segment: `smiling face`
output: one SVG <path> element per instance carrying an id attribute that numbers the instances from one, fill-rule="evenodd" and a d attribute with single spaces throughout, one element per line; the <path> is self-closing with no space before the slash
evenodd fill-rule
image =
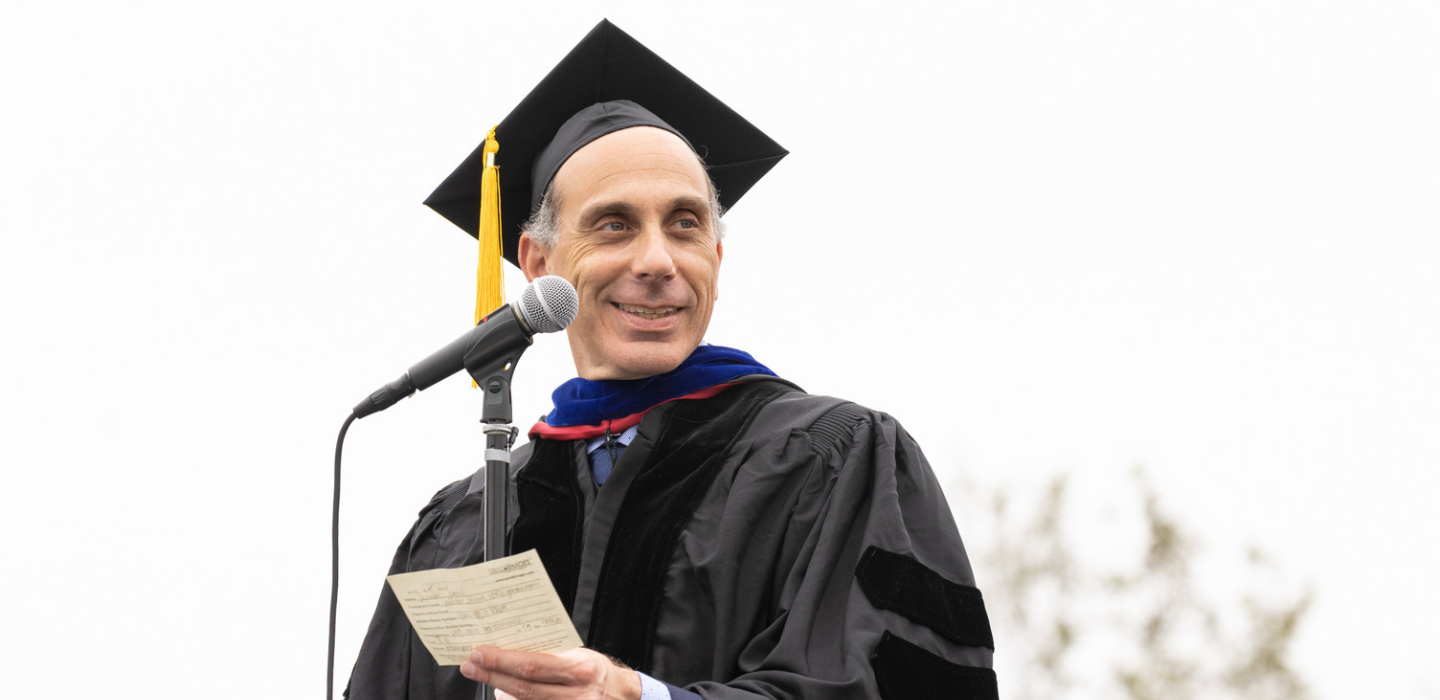
<path id="1" fill-rule="evenodd" d="M 682 140 L 661 128 L 633 127 L 602 136 L 574 153 L 557 172 L 553 185 L 559 201 L 559 236 L 549 250 L 531 240 L 528 233 L 521 237 L 518 257 L 528 280 L 548 273 L 562 276 L 574 285 L 580 298 L 579 314 L 567 330 L 578 374 L 585 379 L 636 379 L 662 373 L 677 367 L 703 340 L 718 292 L 718 273 L 723 250 L 712 227 L 708 179 L 696 156 Z"/>

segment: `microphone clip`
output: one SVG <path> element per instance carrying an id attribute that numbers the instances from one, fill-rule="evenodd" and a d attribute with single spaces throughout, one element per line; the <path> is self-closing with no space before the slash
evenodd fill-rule
<path id="1" fill-rule="evenodd" d="M 511 383 L 515 367 L 524 351 L 532 344 L 531 336 L 525 332 L 513 333 L 503 332 L 503 326 L 514 325 L 526 331 L 521 318 L 507 305 L 485 319 L 481 323 L 497 324 L 489 335 L 504 345 L 476 346 L 462 358 L 464 367 L 476 383 L 484 392 L 481 421 L 487 424 L 508 424 L 512 422 Z"/>

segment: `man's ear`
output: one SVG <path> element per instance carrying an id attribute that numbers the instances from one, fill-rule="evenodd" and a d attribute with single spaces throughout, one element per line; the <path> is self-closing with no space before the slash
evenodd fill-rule
<path id="1" fill-rule="evenodd" d="M 548 274 L 548 256 L 550 251 L 532 240 L 529 232 L 525 232 L 520 236 L 517 258 L 528 283 L 539 277 Z"/>
<path id="2" fill-rule="evenodd" d="M 717 273 L 715 295 L 715 299 L 718 300 L 719 296 L 719 286 L 718 271 L 719 263 L 723 261 L 723 242 L 717 240 L 716 244 L 717 262 Z"/>

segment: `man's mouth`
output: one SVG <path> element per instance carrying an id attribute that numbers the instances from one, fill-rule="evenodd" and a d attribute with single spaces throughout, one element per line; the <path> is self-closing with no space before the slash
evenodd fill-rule
<path id="1" fill-rule="evenodd" d="M 616 303 L 615 306 L 625 312 L 643 318 L 652 320 L 666 317 L 678 312 L 678 307 L 669 307 L 651 308 L 633 305 Z"/>

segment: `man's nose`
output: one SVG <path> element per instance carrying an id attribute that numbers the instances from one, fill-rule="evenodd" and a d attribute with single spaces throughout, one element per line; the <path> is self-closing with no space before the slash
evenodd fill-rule
<path id="1" fill-rule="evenodd" d="M 675 264 L 669 247 L 670 243 L 659 225 L 646 225 L 636 242 L 639 247 L 632 261 L 632 274 L 643 279 L 667 279 L 675 275 Z"/>

